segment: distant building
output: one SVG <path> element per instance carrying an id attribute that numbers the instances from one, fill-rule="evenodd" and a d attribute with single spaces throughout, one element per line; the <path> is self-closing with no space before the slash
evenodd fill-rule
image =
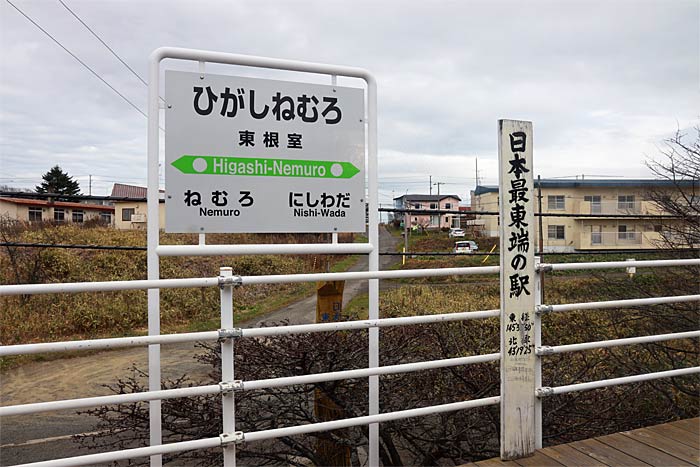
<path id="1" fill-rule="evenodd" d="M 461 200 L 457 195 L 438 195 L 406 194 L 394 199 L 394 208 L 401 209 L 428 211 L 448 210 L 457 211 Z M 460 227 L 460 214 L 442 213 L 418 212 L 420 213 L 408 213 L 409 222 L 409 226 L 416 226 L 428 229 L 436 229 L 443 228 Z M 395 213 L 394 218 L 403 222 L 404 217 L 404 213 Z"/>
<path id="2" fill-rule="evenodd" d="M 662 232 L 673 220 L 659 218 L 655 219 L 634 216 L 663 214 L 656 205 L 648 200 L 646 194 L 651 189 L 668 189 L 670 194 L 677 189 L 672 182 L 665 180 L 654 180 L 608 179 L 564 180 L 542 179 L 541 183 L 542 193 L 542 213 L 562 213 L 563 217 L 543 217 L 543 240 L 544 250 L 549 252 L 606 249 L 646 249 L 657 248 L 662 238 Z M 498 186 L 477 186 L 472 193 L 472 211 L 499 211 Z M 484 236 L 499 237 L 499 217 L 495 215 L 478 215 L 472 224 L 479 227 Z M 538 212 L 537 180 L 535 186 L 535 212 Z M 539 224 L 535 222 L 536 238 L 539 239 Z M 625 215 L 616 219 L 614 215 Z"/>
<path id="3" fill-rule="evenodd" d="M 60 223 L 74 223 L 79 224 L 91 220 L 98 220 L 108 225 L 112 225 L 114 218 L 114 207 L 96 204 L 91 204 L 22 198 L 0 197 L 0 216 L 22 221 L 35 222 L 50 221 Z"/>
<path id="4" fill-rule="evenodd" d="M 115 183 L 110 196 L 119 199 L 114 201 L 115 217 L 115 224 L 116 228 L 124 230 L 135 229 L 145 229 L 147 224 L 147 188 L 145 187 Z M 165 215 L 164 194 L 164 190 L 159 190 L 159 228 L 164 230 L 165 224 Z"/>

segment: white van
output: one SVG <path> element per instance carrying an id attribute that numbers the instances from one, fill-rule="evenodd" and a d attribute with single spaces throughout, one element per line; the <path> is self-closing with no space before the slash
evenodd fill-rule
<path id="1" fill-rule="evenodd" d="M 454 253 L 462 253 L 466 254 L 473 253 L 478 251 L 478 246 L 475 241 L 468 240 L 466 241 L 461 241 L 455 242 L 455 246 L 453 250 Z"/>

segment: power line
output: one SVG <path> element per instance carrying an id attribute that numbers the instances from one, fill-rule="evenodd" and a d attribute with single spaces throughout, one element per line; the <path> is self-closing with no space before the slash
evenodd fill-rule
<path id="1" fill-rule="evenodd" d="M 147 88 L 148 84 L 144 78 L 139 74 L 120 57 L 99 35 L 92 29 L 71 9 L 65 4 L 63 0 L 58 0 L 65 9 L 69 12 L 106 48 L 138 79 L 139 79 Z M 164 99 L 160 96 L 159 97 L 164 103 Z"/>
<path id="2" fill-rule="evenodd" d="M 134 70 L 94 31 L 72 10 L 65 4 L 63 0 L 58 0 L 61 5 L 69 12 L 101 43 L 135 76 L 146 86 L 148 86 L 147 82 Z"/>
<path id="3" fill-rule="evenodd" d="M 30 22 L 47 36 L 67 53 L 70 55 L 97 78 L 107 86 L 138 112 L 145 117 L 149 117 L 137 106 L 108 82 L 94 70 L 78 57 L 35 21 L 9 0 L 5 0 L 9 4 Z"/>

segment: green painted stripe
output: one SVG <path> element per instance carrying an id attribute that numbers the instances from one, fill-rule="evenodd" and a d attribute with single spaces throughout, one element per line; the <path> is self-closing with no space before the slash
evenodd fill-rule
<path id="1" fill-rule="evenodd" d="M 185 174 L 196 174 L 242 176 L 294 177 L 311 178 L 335 178 L 350 179 L 361 171 L 351 163 L 347 162 L 269 158 L 212 156 L 198 155 L 183 155 L 171 164 Z"/>

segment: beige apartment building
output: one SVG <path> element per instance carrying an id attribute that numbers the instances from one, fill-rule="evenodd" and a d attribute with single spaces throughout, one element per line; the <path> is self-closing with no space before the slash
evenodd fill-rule
<path id="1" fill-rule="evenodd" d="M 593 180 L 562 180 L 542 179 L 541 184 L 543 213 L 562 214 L 562 217 L 543 217 L 542 222 L 544 252 L 567 252 L 584 250 L 637 249 L 659 248 L 661 244 L 661 233 L 671 220 L 660 218 L 645 218 L 641 216 L 664 214 L 654 204 L 646 199 L 650 189 L 668 189 L 670 194 L 677 190 L 671 182 L 663 180 Z M 498 186 L 477 186 L 471 197 L 473 211 L 499 211 Z M 479 215 L 471 222 L 483 236 L 499 237 L 499 218 L 495 215 Z M 537 193 L 533 193 L 536 213 L 538 210 Z M 539 239 L 538 221 L 535 223 L 536 239 Z"/>

